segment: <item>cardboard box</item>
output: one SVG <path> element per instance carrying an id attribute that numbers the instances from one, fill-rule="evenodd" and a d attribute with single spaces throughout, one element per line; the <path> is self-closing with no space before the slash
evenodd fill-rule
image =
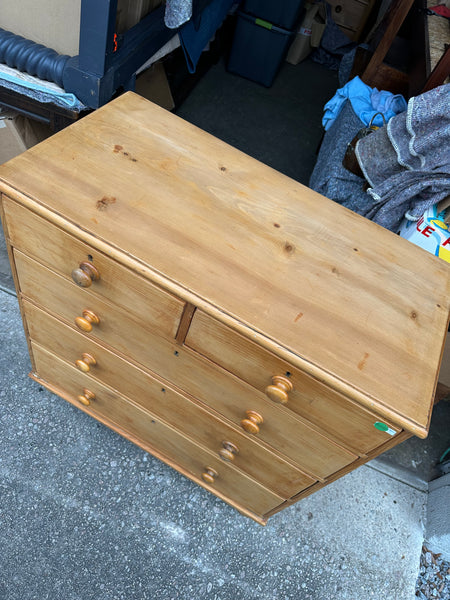
<path id="1" fill-rule="evenodd" d="M 289 49 L 286 60 L 290 64 L 296 65 L 307 57 L 313 49 L 319 46 L 321 39 L 326 27 L 327 19 L 325 6 L 322 2 L 317 4 L 306 4 L 306 13 L 298 30 L 295 38 Z"/>
<path id="2" fill-rule="evenodd" d="M 54 49 L 59 53 L 73 56 L 78 55 L 80 26 L 81 0 L 35 0 L 20 0 L 20 2 L 9 0 L 0 0 L 0 27 L 21 36 Z"/>
<path id="3" fill-rule="evenodd" d="M 6 0 L 0 0 L 0 27 L 4 29 L 53 49 L 59 53 L 74 56 L 79 55 L 80 16 L 81 12 L 81 0 L 22 0 L 18 1 Z M 122 33 L 137 23 L 147 14 L 161 4 L 163 0 L 118 0 L 116 27 L 117 33 Z"/>
<path id="4" fill-rule="evenodd" d="M 53 133 L 49 126 L 29 119 L 21 115 L 18 115 L 13 118 L 0 119 L 0 164 L 8 161 L 33 146 L 47 138 Z"/>
<path id="5" fill-rule="evenodd" d="M 175 106 L 175 105 L 167 78 L 163 63 L 160 61 L 155 63 L 148 69 L 139 74 L 136 79 L 136 86 L 135 91 L 142 96 L 151 101 L 168 110 L 172 110 Z"/>

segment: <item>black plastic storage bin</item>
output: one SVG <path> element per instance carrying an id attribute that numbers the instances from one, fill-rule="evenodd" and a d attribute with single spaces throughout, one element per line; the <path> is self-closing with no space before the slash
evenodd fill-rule
<path id="1" fill-rule="evenodd" d="M 275 26 L 270 23 L 238 11 L 235 32 L 227 67 L 228 71 L 261 84 L 267 87 L 271 86 L 292 41 L 294 33 Z"/>
<path id="2" fill-rule="evenodd" d="M 284 29 L 291 30 L 298 24 L 302 13 L 304 0 L 244 0 L 242 7 L 242 11 L 267 21 Z"/>

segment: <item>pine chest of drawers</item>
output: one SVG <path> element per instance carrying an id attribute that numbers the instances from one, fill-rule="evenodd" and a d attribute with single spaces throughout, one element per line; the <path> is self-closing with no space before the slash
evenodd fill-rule
<path id="1" fill-rule="evenodd" d="M 1 167 L 2 218 L 31 356 L 33 378 L 259 522 L 346 473 L 413 434 L 426 437 L 449 315 L 450 282 L 448 265 L 402 239 L 326 199 L 130 92 Z"/>

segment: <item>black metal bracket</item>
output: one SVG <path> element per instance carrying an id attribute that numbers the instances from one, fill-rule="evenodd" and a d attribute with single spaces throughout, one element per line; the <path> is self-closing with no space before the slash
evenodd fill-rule
<path id="1" fill-rule="evenodd" d="M 85 104 L 94 109 L 108 102 L 117 89 L 121 87 L 128 90 L 134 89 L 135 73 L 146 61 L 176 34 L 176 30 L 168 29 L 164 23 L 164 5 L 159 6 L 128 31 L 120 35 L 115 35 L 115 27 L 117 8 L 117 0 L 82 0 L 81 12 L 79 56 L 69 59 L 65 66 L 63 76 L 63 86 L 66 92 L 72 92 Z"/>

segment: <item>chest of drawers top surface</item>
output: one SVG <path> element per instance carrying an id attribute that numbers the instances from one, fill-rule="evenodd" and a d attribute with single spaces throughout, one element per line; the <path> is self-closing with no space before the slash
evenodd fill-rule
<path id="1" fill-rule="evenodd" d="M 136 95 L 128 93 L 0 168 L 1 190 L 57 226 L 106 253 L 174 295 L 197 306 L 232 329 L 368 407 L 397 418 L 407 430 L 425 436 L 449 314 L 450 281 L 448 265 L 406 241 L 321 196 Z"/>

